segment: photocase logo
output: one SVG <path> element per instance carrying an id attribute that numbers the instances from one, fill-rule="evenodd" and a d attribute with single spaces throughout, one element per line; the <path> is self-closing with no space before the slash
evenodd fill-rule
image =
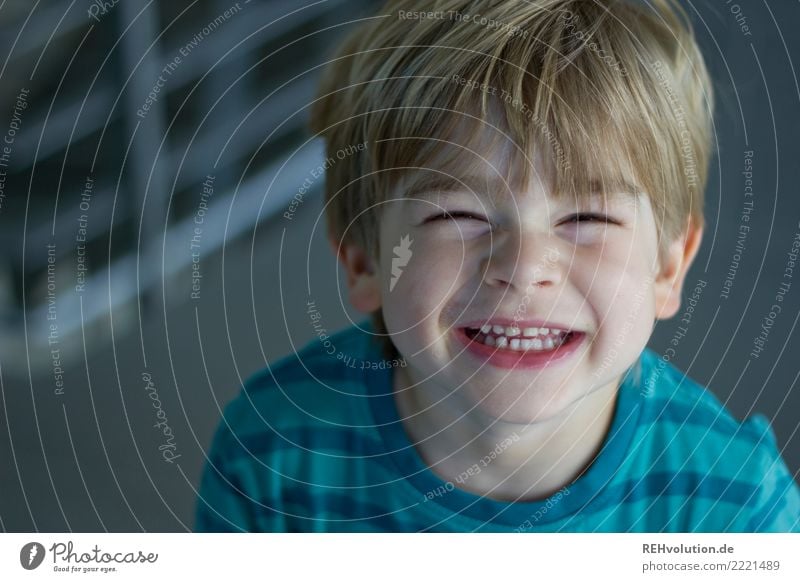
<path id="1" fill-rule="evenodd" d="M 103 0 L 94 0 L 87 12 L 88 16 L 98 22 L 100 22 L 100 16 L 104 16 L 109 13 L 120 0 L 111 0 L 107 1 Z"/>
<path id="2" fill-rule="evenodd" d="M 391 272 L 392 276 L 390 282 L 389 291 L 391 292 L 394 288 L 402 273 L 402 267 L 406 267 L 412 255 L 410 247 L 413 242 L 409 237 L 409 234 L 402 237 L 399 245 L 392 248 L 393 249 L 395 256 L 392 260 Z"/>
<path id="3" fill-rule="evenodd" d="M 20 562 L 23 568 L 27 570 L 33 570 L 40 566 L 45 557 L 45 549 L 42 544 L 35 542 L 30 542 L 23 546 L 20 552 Z"/>

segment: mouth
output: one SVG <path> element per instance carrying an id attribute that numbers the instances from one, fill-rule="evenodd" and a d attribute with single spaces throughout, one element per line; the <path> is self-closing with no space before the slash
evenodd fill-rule
<path id="1" fill-rule="evenodd" d="M 560 360 L 576 351 L 586 333 L 560 327 L 538 325 L 504 325 L 487 323 L 477 327 L 461 327 L 454 330 L 458 337 L 471 353 L 478 356 L 492 364 L 502 368 L 517 367 L 527 368 L 542 367 Z"/>

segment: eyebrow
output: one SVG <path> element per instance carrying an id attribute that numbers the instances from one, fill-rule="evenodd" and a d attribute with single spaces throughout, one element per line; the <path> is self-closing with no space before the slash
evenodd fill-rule
<path id="1" fill-rule="evenodd" d="M 430 174 L 426 172 L 424 176 L 415 178 L 405 189 L 404 198 L 409 199 L 415 199 L 429 200 L 462 192 L 469 193 L 484 199 L 488 198 L 491 204 L 495 205 L 509 195 L 514 193 L 514 186 L 511 182 L 507 182 L 497 175 L 492 177 L 471 175 L 461 178 L 434 172 Z M 590 184 L 590 190 L 597 195 L 605 192 L 605 196 L 614 197 L 619 196 L 636 199 L 642 194 L 642 189 L 636 185 L 624 180 L 611 182 L 611 187 L 602 190 L 600 180 L 592 180 Z"/>
<path id="2" fill-rule="evenodd" d="M 496 202 L 498 192 L 514 193 L 512 185 L 506 183 L 498 176 L 491 177 L 470 175 L 463 177 L 458 177 L 437 173 L 426 173 L 425 176 L 416 178 L 407 188 L 404 195 L 407 198 L 429 198 L 438 194 L 450 194 L 461 192 L 474 193 L 480 195 L 488 195 L 490 199 Z"/>

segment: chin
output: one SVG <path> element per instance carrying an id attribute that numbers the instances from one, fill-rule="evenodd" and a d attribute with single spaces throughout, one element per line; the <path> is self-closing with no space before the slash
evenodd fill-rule
<path id="1" fill-rule="evenodd" d="M 563 414 L 568 410 L 574 399 L 566 401 L 562 394 L 549 392 L 545 393 L 541 392 L 537 394 L 523 393 L 508 394 L 500 383 L 491 394 L 476 394 L 472 396 L 474 403 L 486 416 L 499 421 L 514 424 L 529 424 L 543 422 L 553 419 Z M 532 385 L 531 390 L 536 389 Z"/>

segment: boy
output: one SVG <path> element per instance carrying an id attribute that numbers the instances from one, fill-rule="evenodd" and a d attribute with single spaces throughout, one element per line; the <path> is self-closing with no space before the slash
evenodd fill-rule
<path id="1" fill-rule="evenodd" d="M 327 141 L 326 208 L 332 246 L 347 274 L 350 302 L 373 320 L 312 343 L 252 378 L 227 411 L 213 443 L 198 505 L 197 529 L 223 531 L 796 531 L 800 526 L 800 495 L 763 417 L 737 422 L 708 391 L 645 349 L 654 323 L 678 313 L 683 283 L 701 241 L 703 192 L 711 147 L 711 83 L 684 13 L 666 0 L 644 4 L 607 0 L 396 0 L 352 34 L 329 66 L 312 113 L 314 130 Z M 312 302 L 308 307 L 312 325 L 320 318 Z"/>

